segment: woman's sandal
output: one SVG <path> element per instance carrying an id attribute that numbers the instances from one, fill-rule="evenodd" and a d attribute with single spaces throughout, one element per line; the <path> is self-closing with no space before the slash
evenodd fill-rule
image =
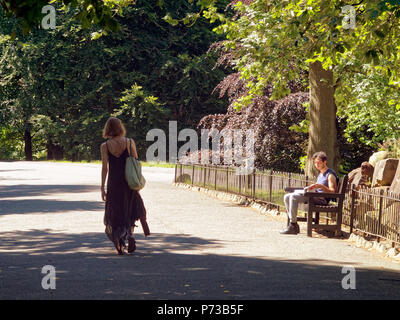
<path id="1" fill-rule="evenodd" d="M 120 255 L 124 255 L 124 252 L 118 247 L 116 247 L 117 254 Z"/>
<path id="2" fill-rule="evenodd" d="M 136 249 L 136 240 L 135 242 L 134 238 L 129 238 L 128 241 L 128 253 L 131 253 L 135 251 Z"/>
<path id="3" fill-rule="evenodd" d="M 125 245 L 121 240 L 118 245 L 116 244 L 114 244 L 117 251 L 117 254 L 119 255 L 123 255 L 127 254 L 125 252 Z"/>

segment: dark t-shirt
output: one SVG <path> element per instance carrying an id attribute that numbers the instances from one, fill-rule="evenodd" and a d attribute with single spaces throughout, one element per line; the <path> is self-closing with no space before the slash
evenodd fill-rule
<path id="1" fill-rule="evenodd" d="M 334 175 L 336 179 L 336 183 L 338 184 L 339 179 L 335 171 L 329 168 L 328 169 L 328 170 L 322 174 L 322 173 L 319 174 L 317 179 L 317 183 L 320 184 L 325 185 L 323 186 L 329 187 L 328 177 L 330 173 Z M 336 200 L 335 198 L 326 198 L 327 201 Z M 323 190 L 322 189 L 318 189 L 315 191 L 319 192 L 323 192 Z"/>

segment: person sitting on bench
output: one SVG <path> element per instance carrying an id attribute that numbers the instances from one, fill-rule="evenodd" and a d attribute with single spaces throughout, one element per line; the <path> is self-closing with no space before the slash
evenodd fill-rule
<path id="1" fill-rule="evenodd" d="M 318 152 L 313 155 L 313 161 L 316 168 L 320 172 L 317 179 L 317 182 L 311 185 L 307 188 L 307 192 L 316 188 L 315 192 L 335 193 L 339 179 L 334 170 L 327 167 L 327 155 L 323 152 Z M 294 193 L 289 193 L 284 196 L 284 200 L 286 211 L 290 221 L 287 227 L 279 232 L 282 234 L 296 234 L 300 233 L 300 229 L 297 220 L 298 203 L 305 203 L 310 199 L 300 193 L 292 192 Z M 313 203 L 321 205 L 326 205 L 329 203 L 330 199 L 322 197 L 313 197 Z"/>

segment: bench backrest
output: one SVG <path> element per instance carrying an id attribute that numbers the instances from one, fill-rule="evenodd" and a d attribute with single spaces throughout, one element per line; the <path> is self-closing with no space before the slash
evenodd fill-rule
<path id="1" fill-rule="evenodd" d="M 348 175 L 345 175 L 344 177 L 339 180 L 339 183 L 337 187 L 336 193 L 341 193 L 341 194 L 346 192 L 348 181 Z"/>

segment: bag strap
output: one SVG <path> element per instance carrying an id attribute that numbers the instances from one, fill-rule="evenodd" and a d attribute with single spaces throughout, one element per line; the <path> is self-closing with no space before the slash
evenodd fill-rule
<path id="1" fill-rule="evenodd" d="M 129 147 L 128 149 L 128 143 L 129 139 L 127 138 L 126 138 L 128 153 L 130 157 L 132 154 L 130 144 Z"/>
<path id="2" fill-rule="evenodd" d="M 130 156 L 135 158 L 136 159 L 133 154 L 132 143 L 131 139 L 127 139 L 129 140 L 129 144 Z"/>
<path id="3" fill-rule="evenodd" d="M 132 143 L 130 142 L 132 142 L 130 138 L 129 137 L 130 147 L 131 157 L 134 157 L 132 147 Z"/>

